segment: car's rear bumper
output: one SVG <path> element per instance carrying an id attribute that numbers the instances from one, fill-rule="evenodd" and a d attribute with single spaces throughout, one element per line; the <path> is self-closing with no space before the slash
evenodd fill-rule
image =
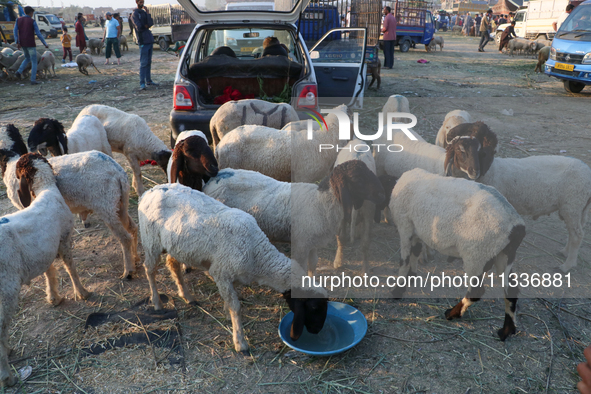
<path id="1" fill-rule="evenodd" d="M 555 69 L 556 61 L 549 59 L 548 60 L 545 65 L 545 74 L 551 76 L 555 77 L 562 80 L 566 80 L 578 82 L 583 83 L 587 85 L 591 85 L 591 65 L 587 64 L 575 64 L 573 72 L 560 70 Z"/>
<path id="2" fill-rule="evenodd" d="M 178 111 L 173 109 L 170 114 L 171 134 L 171 147 L 174 148 L 174 144 L 179 134 L 184 131 L 191 130 L 198 130 L 203 132 L 207 137 L 210 143 L 212 142 L 211 131 L 210 133 L 209 124 L 216 110 L 214 109 L 210 110 L 188 111 Z"/>

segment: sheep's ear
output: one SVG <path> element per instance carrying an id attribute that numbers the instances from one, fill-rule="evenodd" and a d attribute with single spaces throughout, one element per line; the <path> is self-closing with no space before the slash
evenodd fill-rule
<path id="1" fill-rule="evenodd" d="M 297 300 L 293 300 L 293 311 L 294 315 L 291 327 L 290 338 L 295 341 L 298 340 L 303 332 L 305 319 L 305 311 L 304 302 Z"/>
<path id="2" fill-rule="evenodd" d="M 455 155 L 454 154 L 454 146 L 452 145 L 448 145 L 446 149 L 446 154 L 444 162 L 444 170 L 445 176 L 453 176 L 453 167 Z"/>
<path id="3" fill-rule="evenodd" d="M 172 152 L 168 150 L 160 150 L 162 151 L 155 152 L 151 154 L 151 159 L 157 162 L 157 163 L 163 170 L 166 174 L 168 163 L 172 154 Z"/>
<path id="4" fill-rule="evenodd" d="M 491 147 L 483 147 L 479 152 L 479 159 L 480 169 L 481 171 L 480 176 L 482 176 L 486 174 L 486 173 L 490 168 L 494 160 L 494 149 Z"/>
<path id="5" fill-rule="evenodd" d="M 181 148 L 182 141 L 175 149 L 172 155 L 172 159 L 171 170 L 170 177 L 171 175 L 170 183 L 176 183 L 177 181 L 182 184 L 184 184 L 183 173 L 182 171 L 184 167 L 184 155 Z"/>
<path id="6" fill-rule="evenodd" d="M 32 194 L 30 186 L 24 175 L 20 178 L 18 194 L 19 198 L 19 199 L 23 207 L 26 208 L 31 204 L 32 198 Z"/>
<path id="7" fill-rule="evenodd" d="M 59 133 L 57 134 L 59 147 L 62 155 L 67 154 L 68 154 L 68 149 L 66 135 L 62 133 Z"/>

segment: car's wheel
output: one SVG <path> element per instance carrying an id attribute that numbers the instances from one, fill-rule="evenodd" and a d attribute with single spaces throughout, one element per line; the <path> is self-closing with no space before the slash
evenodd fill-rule
<path id="1" fill-rule="evenodd" d="M 169 48 L 169 44 L 165 37 L 161 37 L 158 42 L 161 50 L 164 51 L 165 51 Z"/>
<path id="2" fill-rule="evenodd" d="M 495 40 L 498 46 L 500 44 L 501 40 L 502 32 L 497 32 L 495 36 Z"/>
<path id="3" fill-rule="evenodd" d="M 400 42 L 399 47 L 401 52 L 408 52 L 409 48 L 410 50 L 411 43 L 409 39 L 407 38 L 405 39 L 404 39 Z"/>
<path id="4" fill-rule="evenodd" d="M 567 92 L 572 93 L 579 93 L 583 90 L 586 85 L 583 83 L 572 81 L 565 80 L 564 83 L 564 87 Z"/>
<path id="5" fill-rule="evenodd" d="M 40 31 L 42 37 L 44 38 L 42 39 L 47 39 L 47 33 L 43 30 Z"/>

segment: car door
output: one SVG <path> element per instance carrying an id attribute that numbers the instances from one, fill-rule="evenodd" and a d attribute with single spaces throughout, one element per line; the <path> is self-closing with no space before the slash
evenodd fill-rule
<path id="1" fill-rule="evenodd" d="M 525 37 L 526 25 L 526 13 L 524 12 L 519 12 L 515 15 L 514 19 L 516 23 L 514 28 L 516 36 L 521 37 Z"/>
<path id="2" fill-rule="evenodd" d="M 329 31 L 318 41 L 310 51 L 310 58 L 315 72 L 318 89 L 318 97 L 321 103 L 340 104 L 345 104 L 349 106 L 361 106 L 366 82 L 366 73 L 365 56 L 367 41 L 367 28 L 337 28 Z"/>
<path id="3" fill-rule="evenodd" d="M 428 45 L 430 42 L 434 34 L 435 30 L 432 15 L 430 11 L 426 11 L 425 22 L 425 28 L 423 37 L 421 43 L 422 44 Z"/>

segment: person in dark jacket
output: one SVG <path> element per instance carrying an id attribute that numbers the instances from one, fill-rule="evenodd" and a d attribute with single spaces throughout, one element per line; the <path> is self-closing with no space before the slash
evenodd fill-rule
<path id="1" fill-rule="evenodd" d="M 504 30 L 501 36 L 499 47 L 499 52 L 502 53 L 502 49 L 507 46 L 511 38 L 515 38 L 517 37 L 515 33 L 514 27 L 515 25 L 515 21 L 512 21 L 510 25 Z"/>
<path id="2" fill-rule="evenodd" d="M 25 58 L 15 75 L 20 79 L 20 77 L 29 63 L 31 63 L 31 86 L 40 83 L 36 81 L 37 63 L 37 53 L 36 49 L 35 34 L 39 38 L 45 47 L 49 48 L 43 37 L 34 19 L 32 18 L 34 14 L 34 9 L 28 5 L 25 9 L 25 16 L 19 17 L 16 21 L 14 29 L 14 37 L 17 44 L 18 48 L 23 50 Z"/>
<path id="3" fill-rule="evenodd" d="M 136 30 L 137 41 L 140 48 L 140 90 L 145 90 L 147 85 L 159 86 L 159 85 L 151 80 L 151 66 L 154 38 L 149 28 L 153 25 L 153 21 L 149 12 L 144 6 L 144 0 L 136 0 L 137 7 L 133 13 L 133 23 Z"/>
<path id="4" fill-rule="evenodd" d="M 128 16 L 128 22 L 130 30 L 129 36 L 132 36 L 133 34 L 134 29 L 133 22 L 133 18 L 131 12 Z"/>

